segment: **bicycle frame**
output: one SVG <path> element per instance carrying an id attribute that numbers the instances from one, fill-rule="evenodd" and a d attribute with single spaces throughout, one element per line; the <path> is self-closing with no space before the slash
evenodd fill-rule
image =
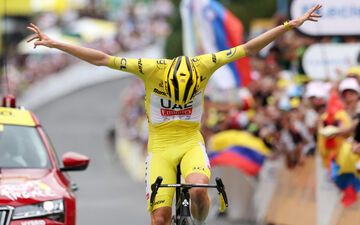
<path id="1" fill-rule="evenodd" d="M 159 187 L 160 188 L 176 188 L 176 201 L 175 218 L 173 218 L 176 225 L 183 225 L 185 221 L 192 221 L 191 217 L 190 208 L 190 198 L 189 189 L 194 187 L 209 188 L 216 188 L 218 191 L 220 199 L 220 210 L 221 212 L 225 211 L 226 207 L 228 207 L 228 202 L 224 186 L 221 179 L 218 176 L 216 179 L 216 185 L 206 184 L 181 184 L 181 175 L 180 168 L 178 165 L 177 180 L 177 184 L 161 184 L 163 179 L 160 175 L 151 186 L 152 192 L 150 199 L 150 206 L 152 206 Z M 193 224 L 187 224 L 192 225 Z"/>

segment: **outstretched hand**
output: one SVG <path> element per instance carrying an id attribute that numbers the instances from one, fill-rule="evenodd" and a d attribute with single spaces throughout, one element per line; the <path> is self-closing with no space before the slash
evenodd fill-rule
<path id="1" fill-rule="evenodd" d="M 36 40 L 34 43 L 34 47 L 35 49 L 38 45 L 42 45 L 48 47 L 52 47 L 53 40 L 46 35 L 35 25 L 31 23 L 30 22 L 30 26 L 27 27 L 28 30 L 32 31 L 37 34 L 26 41 L 28 42 L 32 42 L 30 41 Z"/>
<path id="2" fill-rule="evenodd" d="M 292 27 L 297 27 L 301 26 L 304 22 L 308 20 L 311 21 L 316 22 L 319 20 L 316 18 L 319 18 L 323 16 L 316 13 L 314 12 L 316 11 L 322 7 L 322 5 L 320 4 L 318 4 L 316 5 L 305 13 L 296 19 L 290 21 L 289 24 Z"/>

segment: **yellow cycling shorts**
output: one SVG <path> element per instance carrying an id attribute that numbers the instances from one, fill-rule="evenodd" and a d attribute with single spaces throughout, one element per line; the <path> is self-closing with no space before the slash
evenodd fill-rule
<path id="1" fill-rule="evenodd" d="M 159 188 L 152 207 L 150 207 L 151 184 L 153 184 L 158 176 L 162 176 L 163 178 L 162 184 L 176 184 L 177 167 L 180 162 L 180 167 L 182 175 L 185 179 L 190 173 L 201 173 L 205 175 L 210 179 L 210 166 L 209 161 L 203 141 L 202 137 L 196 137 L 196 135 L 191 138 L 183 138 L 172 143 L 167 142 L 166 144 L 162 144 L 160 148 L 159 145 L 151 145 L 146 161 L 146 196 L 148 203 L 148 209 L 150 212 L 161 207 L 172 207 L 172 203 L 175 191 L 175 188 Z"/>

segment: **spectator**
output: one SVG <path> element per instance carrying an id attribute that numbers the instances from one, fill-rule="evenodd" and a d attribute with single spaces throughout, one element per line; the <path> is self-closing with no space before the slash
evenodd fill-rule
<path id="1" fill-rule="evenodd" d="M 64 37 L 79 41 L 84 46 L 90 45 L 106 53 L 115 55 L 123 51 L 128 51 L 133 50 L 147 46 L 155 42 L 155 40 L 163 40 L 171 32 L 167 20 L 173 13 L 174 8 L 172 2 L 168 0 L 158 0 L 147 2 L 121 3 L 121 10 L 121 15 L 113 16 L 114 10 L 106 12 L 104 7 L 99 2 L 93 1 L 84 9 L 72 9 L 62 16 L 51 12 L 44 12 L 37 15 L 35 19 L 37 24 L 44 29 L 51 29 L 60 38 Z M 22 62 L 13 65 L 17 67 L 11 71 L 10 80 L 11 89 L 16 96 L 20 95 L 26 87 L 52 74 L 55 74 L 74 63 L 78 61 L 71 56 L 58 52 L 41 52 L 36 54 L 28 53 L 22 49 L 22 53 L 13 51 L 18 43 L 16 43 L 8 46 L 9 52 L 15 52 L 8 56 L 10 61 L 19 61 L 20 57 Z M 112 21 L 118 25 L 116 34 L 105 38 L 101 37 L 89 43 L 81 38 L 81 34 L 68 32 L 69 26 L 74 24 L 78 20 L 84 17 L 97 18 L 105 19 L 114 18 Z M 39 61 L 46 66 L 40 67 L 36 66 Z M 118 4 L 115 8 L 120 9 Z M 17 76 L 18 72 L 23 75 Z"/>
<path id="2" fill-rule="evenodd" d="M 359 84 L 355 78 L 350 77 L 345 79 L 340 83 L 339 87 L 339 91 L 344 102 L 345 106 L 345 108 L 347 112 L 351 118 L 356 119 L 357 112 L 358 113 L 360 113 L 360 107 L 359 100 L 360 88 Z"/>

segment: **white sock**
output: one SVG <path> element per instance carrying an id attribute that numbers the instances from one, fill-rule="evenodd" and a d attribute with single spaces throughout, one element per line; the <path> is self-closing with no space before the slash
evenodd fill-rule
<path id="1" fill-rule="evenodd" d="M 193 220 L 194 220 L 195 225 L 205 225 L 205 221 L 201 221 L 194 218 Z"/>

